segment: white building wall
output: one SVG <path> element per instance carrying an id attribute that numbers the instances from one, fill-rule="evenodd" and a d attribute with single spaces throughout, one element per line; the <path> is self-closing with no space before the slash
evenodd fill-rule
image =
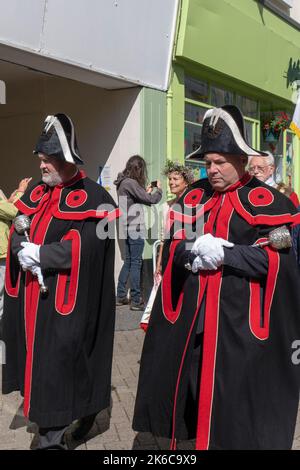
<path id="1" fill-rule="evenodd" d="M 24 66 L 24 57 L 16 52 L 21 51 L 32 53 L 32 67 L 49 72 L 49 64 L 36 59 L 41 58 L 57 61 L 56 67 L 53 61 L 50 73 L 92 83 L 97 84 L 97 77 L 90 77 L 91 72 L 105 76 L 114 77 L 118 81 L 110 83 L 112 88 L 126 86 L 130 83 L 167 90 L 177 14 L 178 0 L 30 0 L 0 0 L 0 45 L 15 48 L 13 61 Z M 87 73 L 84 79 L 83 69 Z M 71 70 L 67 65 L 75 67 Z M 110 87 L 106 80 L 106 87 Z M 27 65 L 30 60 L 26 58 Z"/>
<path id="2" fill-rule="evenodd" d="M 6 177 L 2 178 L 1 184 L 7 192 L 12 190 L 16 180 L 25 174 L 32 173 L 36 178 L 39 173 L 36 167 L 36 161 L 31 151 L 41 130 L 44 118 L 48 114 L 60 112 L 65 112 L 71 116 L 74 122 L 78 136 L 79 147 L 85 163 L 85 168 L 89 176 L 96 180 L 98 176 L 98 165 L 111 165 L 113 177 L 119 171 L 131 154 L 140 153 L 140 104 L 139 100 L 140 88 L 114 91 L 109 91 L 67 80 L 46 78 L 20 83 L 6 83 L 7 89 L 7 104 L 0 106 L 0 141 L 2 168 Z M 112 195 L 116 196 L 113 188 Z"/>
<path id="3" fill-rule="evenodd" d="M 300 23 L 300 0 L 269 0 L 272 4 L 285 14 L 289 16 L 296 21 Z"/>
<path id="4" fill-rule="evenodd" d="M 300 0 L 293 0 L 292 9 L 291 7 L 290 14 L 291 18 L 292 18 L 299 23 L 300 23 Z"/>

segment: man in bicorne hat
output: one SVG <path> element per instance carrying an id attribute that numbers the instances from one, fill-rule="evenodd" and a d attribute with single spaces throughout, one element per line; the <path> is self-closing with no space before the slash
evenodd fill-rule
<path id="1" fill-rule="evenodd" d="M 42 180 L 34 185 L 15 203 L 20 213 L 30 217 L 30 242 L 17 233 L 13 224 L 10 239 L 6 275 L 6 293 L 4 313 L 4 339 L 6 346 L 6 364 L 3 368 L 3 394 L 18 390 L 24 397 L 24 415 L 39 426 L 39 449 L 64 448 L 64 433 L 70 423 L 81 418 L 74 436 L 80 438 L 91 427 L 95 414 L 110 405 L 111 368 L 115 311 L 114 266 L 114 240 L 107 237 L 98 237 L 96 233 L 97 223 L 110 224 L 118 215 L 114 202 L 107 192 L 77 168 L 83 162 L 79 154 L 73 124 L 65 113 L 47 117 L 34 152 L 39 158 Z M 41 295 L 37 268 L 48 290 L 48 295 Z"/>
<path id="2" fill-rule="evenodd" d="M 299 221 L 295 207 L 285 196 L 248 174 L 245 169 L 249 155 L 266 156 L 246 143 L 243 117 L 237 107 L 227 105 L 222 107 L 208 110 L 204 116 L 200 147 L 191 157 L 205 159 L 208 178 L 197 182 L 181 197 L 181 205 L 170 214 L 170 241 L 165 247 L 163 279 L 155 301 L 144 345 L 133 424 L 134 430 L 170 438 L 173 450 L 178 439 L 196 439 L 196 449 L 289 449 L 292 445 L 298 406 L 300 369 L 293 357 L 295 343 L 300 337 L 300 316 L 299 275 L 292 250 L 281 241 L 278 250 L 270 245 L 260 246 L 259 242 L 268 241 L 269 232 L 284 225 L 289 228 Z M 198 231 L 189 247 L 186 238 L 191 225 Z M 197 224 L 202 216 L 203 220 L 202 232 Z M 178 222 L 183 222 L 182 230 L 178 229 Z"/>

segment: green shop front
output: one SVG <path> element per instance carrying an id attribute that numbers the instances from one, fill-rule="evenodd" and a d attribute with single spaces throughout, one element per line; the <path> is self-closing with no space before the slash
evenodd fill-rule
<path id="1" fill-rule="evenodd" d="M 282 112 L 292 117 L 295 106 L 295 85 L 300 78 L 299 62 L 300 54 L 300 25 L 292 24 L 254 0 L 182 0 L 174 56 L 171 83 L 167 96 L 167 158 L 183 161 L 186 156 L 199 147 L 203 116 L 208 108 L 228 104 L 237 104 L 244 114 L 248 141 L 252 147 L 272 151 L 276 162 L 276 180 L 290 185 L 300 194 L 300 142 L 297 136 L 288 128 L 273 137 L 263 132 L 264 125 Z M 188 160 L 193 167 L 197 178 L 205 177 L 205 168 L 201 162 Z"/>

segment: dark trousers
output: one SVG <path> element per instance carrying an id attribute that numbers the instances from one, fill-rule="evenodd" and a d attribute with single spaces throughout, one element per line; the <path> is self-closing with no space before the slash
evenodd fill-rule
<path id="1" fill-rule="evenodd" d="M 117 290 L 117 298 L 123 298 L 127 296 L 127 292 L 126 285 L 129 277 L 130 283 L 130 296 L 133 303 L 139 304 L 141 300 L 141 291 L 140 284 L 142 261 L 142 257 L 144 246 L 144 239 L 140 238 L 136 239 L 137 240 L 133 239 L 128 236 L 125 242 L 126 251 L 124 264 L 119 275 Z"/>

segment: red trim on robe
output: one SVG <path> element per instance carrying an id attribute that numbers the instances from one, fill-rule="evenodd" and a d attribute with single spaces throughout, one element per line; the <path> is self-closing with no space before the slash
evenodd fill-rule
<path id="1" fill-rule="evenodd" d="M 250 295 L 249 318 L 250 329 L 254 336 L 261 340 L 265 340 L 269 338 L 270 318 L 270 312 L 272 304 L 274 292 L 276 287 L 280 263 L 280 256 L 277 251 L 268 246 L 257 249 L 266 249 L 268 256 L 268 271 L 265 290 L 264 293 L 264 301 L 263 324 L 261 326 L 261 310 L 260 287 L 260 282 L 254 280 L 250 282 Z M 257 241 L 256 243 L 268 240 L 265 238 Z"/>
<path id="2" fill-rule="evenodd" d="M 25 313 L 25 325 L 27 349 L 24 386 L 24 414 L 27 418 L 29 416 L 31 395 L 32 374 L 34 347 L 36 322 L 38 307 L 40 296 L 40 287 L 37 278 L 27 271 L 25 281 L 25 299 L 24 303 Z M 50 207 L 47 205 L 40 213 L 35 215 L 31 224 L 30 237 L 30 241 L 37 244 L 43 244 L 48 228 L 52 218 Z"/>
<path id="3" fill-rule="evenodd" d="M 43 196 L 44 196 L 48 189 L 48 188 L 45 183 L 44 183 L 35 187 L 31 192 L 29 196 L 30 199 L 33 204 L 34 204 L 41 200 Z"/>
<path id="4" fill-rule="evenodd" d="M 187 338 L 182 357 L 177 378 L 174 397 L 173 402 L 172 429 L 171 450 L 176 450 L 176 440 L 175 436 L 176 428 L 176 413 L 177 401 L 180 383 L 181 375 L 188 346 L 190 341 L 191 336 L 195 323 L 195 322 L 198 317 L 199 308 L 200 308 L 206 288 L 207 282 L 207 272 L 203 271 L 201 275 L 198 278 L 199 285 L 198 290 L 198 295 L 197 304 L 194 315 L 189 332 Z"/>
<path id="5" fill-rule="evenodd" d="M 241 188 L 247 184 L 252 180 L 253 176 L 252 176 L 247 172 L 246 172 L 241 179 L 227 188 L 226 189 L 226 193 L 234 191 Z"/>
<path id="6" fill-rule="evenodd" d="M 72 185 L 85 178 L 86 178 L 86 174 L 84 170 L 81 170 L 76 173 L 76 174 L 72 179 L 66 182 L 59 185 L 57 185 L 61 188 L 72 186 Z"/>
<path id="7" fill-rule="evenodd" d="M 62 315 L 69 315 L 73 310 L 76 302 L 78 290 L 79 273 L 80 267 L 81 243 L 81 238 L 78 230 L 71 229 L 62 239 L 62 241 L 67 240 L 72 240 L 72 264 L 70 274 L 69 272 L 65 272 L 58 274 L 56 291 L 55 302 L 55 307 L 58 313 Z M 70 281 L 68 291 L 68 298 L 65 304 L 65 296 L 67 285 L 68 278 Z"/>
<path id="8" fill-rule="evenodd" d="M 53 216 L 56 218 L 66 220 L 84 220 L 88 218 L 92 218 L 101 219 L 106 218 L 110 222 L 121 216 L 121 212 L 119 208 L 114 209 L 110 211 L 105 210 L 103 211 L 94 210 L 90 210 L 79 212 L 67 212 L 61 211 L 58 206 L 57 208 L 53 210 Z"/>
<path id="9" fill-rule="evenodd" d="M 298 196 L 296 192 L 292 192 L 289 197 L 290 200 L 292 201 L 296 208 L 298 208 L 299 204 L 300 204 Z"/>
<path id="10" fill-rule="evenodd" d="M 218 214 L 220 210 L 222 202 L 224 196 L 220 193 L 219 192 L 219 197 L 216 204 L 214 206 L 208 216 L 208 218 L 205 224 L 204 225 L 204 234 L 210 233 L 213 234 L 213 230 L 216 220 Z"/>
<path id="11" fill-rule="evenodd" d="M 218 338 L 219 316 L 219 305 L 222 280 L 222 266 L 216 271 L 208 271 L 208 277 L 206 301 L 203 346 L 203 356 L 201 374 L 197 427 L 196 438 L 196 450 L 207 450 L 209 446 L 210 436 L 212 405 L 213 406 L 215 371 L 216 355 Z M 216 210 L 214 215 L 208 223 L 207 230 L 211 231 L 216 221 L 216 227 L 215 236 L 228 240 L 229 228 L 230 221 L 234 210 L 228 193 L 224 193 L 221 200 L 222 204 L 218 213 Z"/>
<path id="12" fill-rule="evenodd" d="M 204 190 L 203 188 L 195 188 L 191 190 L 184 196 L 183 203 L 184 206 L 195 207 L 199 204 L 203 196 Z"/>
<path id="13" fill-rule="evenodd" d="M 272 192 L 268 189 L 264 187 L 258 187 L 251 189 L 249 193 L 248 194 L 248 200 L 252 206 L 257 207 L 265 207 L 271 205 L 274 201 L 274 196 Z"/>
<path id="14" fill-rule="evenodd" d="M 294 227 L 296 225 L 300 224 L 300 213 L 298 213 L 293 215 L 292 216 L 292 227 Z"/>
<path id="15" fill-rule="evenodd" d="M 249 326 L 250 330 L 254 336 L 260 339 L 264 339 L 261 331 L 262 327 L 261 322 L 261 286 L 259 280 L 250 280 L 249 287 L 250 287 L 249 308 Z M 268 241 L 268 238 L 260 238 L 254 243 L 257 244 L 263 242 Z"/>
<path id="16" fill-rule="evenodd" d="M 229 193 L 229 196 L 236 212 L 245 220 L 252 226 L 261 225 L 265 225 L 269 226 L 287 224 L 294 222 L 294 217 L 289 213 L 284 214 L 280 215 L 273 215 L 275 216 L 259 214 L 254 216 L 247 211 L 243 206 L 240 200 L 237 192 L 232 192 L 234 193 Z"/>
<path id="17" fill-rule="evenodd" d="M 42 206 L 49 200 L 50 194 L 52 201 L 52 215 L 58 219 L 69 220 L 83 220 L 88 218 L 104 219 L 106 216 L 109 222 L 114 220 L 122 215 L 118 207 L 110 211 L 106 210 L 97 210 L 91 209 L 84 211 L 61 211 L 59 207 L 61 195 L 63 189 L 73 185 L 86 177 L 85 172 L 79 171 L 76 176 L 66 183 L 55 186 L 53 189 L 49 189 L 43 196 L 39 203 L 36 207 L 28 207 L 20 198 L 14 205 L 23 213 L 27 215 L 32 215 L 42 210 Z M 84 191 L 86 190 L 77 189 L 73 191 Z M 55 199 L 58 204 L 53 204 Z"/>
<path id="18" fill-rule="evenodd" d="M 198 211 L 197 211 L 195 215 L 191 215 L 185 214 L 181 212 L 175 211 L 174 209 L 170 208 L 169 215 L 169 219 L 172 221 L 176 221 L 189 224 L 193 223 L 201 217 L 209 210 L 215 205 L 219 198 L 219 193 L 215 192 L 214 192 L 211 198 L 203 204 L 199 203 L 200 207 Z M 191 210 L 191 206 L 187 206 L 187 210 Z"/>
<path id="19" fill-rule="evenodd" d="M 10 262 L 11 254 L 10 256 L 11 238 L 14 231 L 14 226 L 11 226 L 8 244 L 6 261 L 5 280 L 5 289 L 8 296 L 13 297 L 18 297 L 19 293 L 20 281 L 21 275 L 21 271 L 19 268 L 19 272 L 17 282 L 15 286 L 12 285 L 11 273 L 10 268 Z"/>
<path id="20" fill-rule="evenodd" d="M 55 218 L 66 220 L 84 220 L 88 218 L 93 218 L 100 219 L 107 218 L 109 222 L 114 220 L 119 217 L 120 217 L 121 213 L 119 208 L 113 209 L 111 211 L 105 210 L 90 209 L 85 211 L 74 211 L 70 212 L 60 210 L 60 202 L 63 188 L 60 184 L 53 189 L 53 195 L 52 200 L 54 197 L 57 201 L 57 204 L 54 205 L 52 209 L 52 213 Z"/>
<path id="21" fill-rule="evenodd" d="M 47 193 L 45 193 L 39 202 L 39 204 L 35 207 L 30 207 L 25 204 L 21 199 L 17 200 L 14 204 L 18 209 L 20 211 L 26 215 L 32 215 L 36 213 L 41 210 L 43 205 L 49 200 L 50 193 L 50 189 Z"/>
<path id="22" fill-rule="evenodd" d="M 172 283 L 172 268 L 173 260 L 175 252 L 177 246 L 181 241 L 185 239 L 184 231 L 180 231 L 182 232 L 176 234 L 178 238 L 170 243 L 169 256 L 168 262 L 161 282 L 162 307 L 165 318 L 171 323 L 175 323 L 178 318 L 179 317 L 183 301 L 183 291 L 181 292 L 175 309 L 173 309 L 172 300 L 172 293 L 171 289 Z"/>
<path id="23" fill-rule="evenodd" d="M 222 278 L 222 269 L 218 269 L 217 271 L 209 274 L 207 289 L 205 315 L 205 320 L 203 344 L 203 359 L 201 372 L 200 391 L 198 406 L 198 415 L 196 437 L 196 450 L 207 450 L 209 445 L 212 407 L 214 390 L 215 364 L 217 344 L 219 304 Z"/>

